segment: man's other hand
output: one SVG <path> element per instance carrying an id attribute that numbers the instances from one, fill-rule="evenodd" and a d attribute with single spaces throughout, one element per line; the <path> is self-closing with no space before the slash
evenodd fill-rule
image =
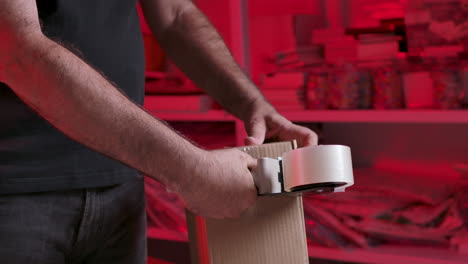
<path id="1" fill-rule="evenodd" d="M 305 127 L 294 124 L 278 113 L 273 107 L 266 103 L 265 103 L 258 107 L 254 107 L 254 109 L 244 121 L 248 136 L 245 140 L 245 145 L 258 145 L 263 143 L 265 139 L 272 139 L 276 141 L 286 141 L 297 140 L 299 147 L 304 147 L 317 145 L 318 138 L 315 132 Z"/>

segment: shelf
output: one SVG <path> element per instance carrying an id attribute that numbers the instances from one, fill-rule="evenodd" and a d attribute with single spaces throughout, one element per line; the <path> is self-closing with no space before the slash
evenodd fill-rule
<path id="1" fill-rule="evenodd" d="M 294 112 L 280 111 L 286 118 L 294 122 L 325 122 L 348 123 L 463 123 L 468 124 L 468 110 L 320 110 L 318 111 L 298 111 Z"/>
<path id="2" fill-rule="evenodd" d="M 361 249 L 340 249 L 328 248 L 317 246 L 309 246 L 308 249 L 309 253 L 309 257 L 323 259 L 329 259 L 341 261 L 362 263 L 383 264 L 392 264 L 396 263 L 401 264 L 412 264 L 416 263 L 433 264 L 457 264 L 468 263 L 468 255 L 463 255 L 447 250 L 437 248 L 423 247 L 412 247 L 382 246 L 377 248 Z"/>
<path id="3" fill-rule="evenodd" d="M 457 124 L 468 124 L 468 110 L 448 110 L 444 111 L 440 110 L 329 110 L 311 111 L 305 110 L 303 111 L 280 111 L 286 118 L 294 122 L 317 122 L 352 123 L 421 123 L 448 124 L 452 123 Z M 169 112 L 153 111 L 149 110 L 156 116 L 161 119 L 172 121 L 222 121 L 220 122 L 234 121 L 235 117 L 221 110 L 212 110 L 205 112 Z"/>
<path id="4" fill-rule="evenodd" d="M 151 109 L 146 109 L 149 111 L 155 116 L 160 119 L 168 121 L 180 121 L 203 122 L 208 122 L 206 121 L 215 122 L 232 122 L 236 119 L 234 117 L 221 110 L 212 110 L 205 112 L 169 112 L 155 111 L 151 111 Z"/>

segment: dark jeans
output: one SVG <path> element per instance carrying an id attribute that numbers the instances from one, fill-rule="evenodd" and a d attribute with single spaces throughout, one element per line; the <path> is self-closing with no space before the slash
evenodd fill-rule
<path id="1" fill-rule="evenodd" d="M 80 190 L 8 195 L 0 195 L 0 263 L 17 264 L 108 264 L 146 264 L 146 222 L 144 188 L 143 180 L 137 180 L 125 184 L 109 187 Z"/>

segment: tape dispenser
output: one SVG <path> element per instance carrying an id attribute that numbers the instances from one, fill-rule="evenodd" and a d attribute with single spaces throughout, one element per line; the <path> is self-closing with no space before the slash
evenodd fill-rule
<path id="1" fill-rule="evenodd" d="M 348 187 L 354 184 L 351 155 L 351 151 L 348 146 L 338 145 L 320 145 L 296 149 L 286 152 L 280 157 L 276 159 L 270 158 L 259 158 L 257 167 L 253 172 L 254 180 L 258 189 L 259 195 L 276 195 L 283 194 L 296 195 L 344 191 Z"/>

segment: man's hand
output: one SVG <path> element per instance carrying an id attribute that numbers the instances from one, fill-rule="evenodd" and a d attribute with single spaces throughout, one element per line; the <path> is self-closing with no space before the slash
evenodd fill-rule
<path id="1" fill-rule="evenodd" d="M 265 102 L 263 102 L 258 106 L 254 106 L 250 114 L 248 114 L 244 121 L 247 132 L 249 136 L 245 140 L 245 145 L 255 145 L 262 144 L 265 139 L 273 139 L 276 141 L 284 141 L 297 140 L 300 147 L 312 146 L 317 144 L 318 138 L 316 134 L 308 128 L 296 125 L 291 122 L 278 113 L 272 106 Z"/>
<path id="2" fill-rule="evenodd" d="M 186 204 L 186 207 L 195 213 L 205 217 L 216 218 L 227 218 L 238 217 L 246 209 L 254 204 L 256 200 L 257 194 L 252 175 L 248 169 L 255 169 L 257 161 L 249 155 L 241 151 L 234 149 L 225 149 L 227 150 L 203 151 L 201 154 L 194 169 L 188 171 L 188 174 L 180 177 L 180 181 L 175 182 L 170 188 L 179 194 Z"/>

